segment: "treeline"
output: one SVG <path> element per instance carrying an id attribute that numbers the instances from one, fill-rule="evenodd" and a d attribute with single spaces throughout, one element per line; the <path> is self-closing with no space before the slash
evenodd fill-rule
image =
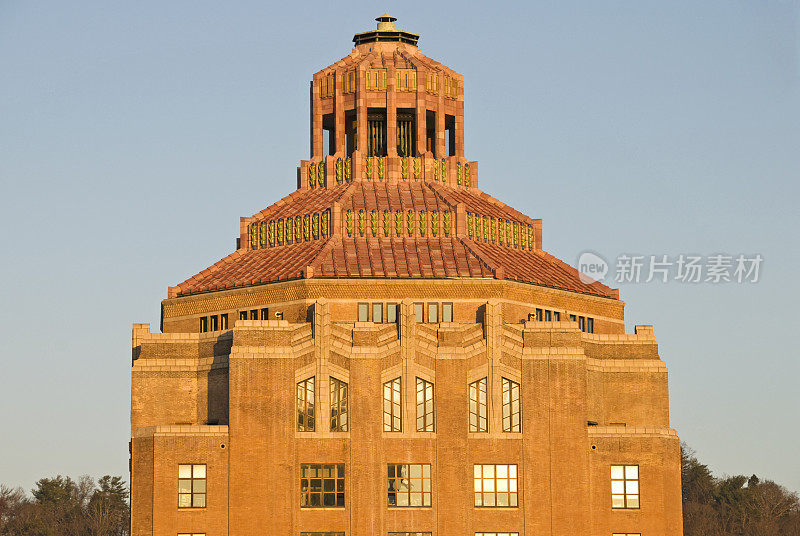
<path id="1" fill-rule="evenodd" d="M 684 536 L 800 536 L 800 503 L 796 494 L 770 480 L 761 480 L 754 475 L 749 478 L 741 475 L 721 478 L 714 477 L 706 465 L 699 462 L 692 450 L 683 444 L 681 450 Z"/>
<path id="2" fill-rule="evenodd" d="M 96 482 L 87 476 L 76 481 L 59 475 L 55 478 L 46 478 L 38 481 L 30 496 L 20 489 L 12 489 L 0 484 L 0 535 L 19 536 L 128 536 L 130 515 L 127 485 L 121 477 L 104 476 Z"/>

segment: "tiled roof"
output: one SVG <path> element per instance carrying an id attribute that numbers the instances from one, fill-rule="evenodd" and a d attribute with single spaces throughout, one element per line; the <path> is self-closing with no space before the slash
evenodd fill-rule
<path id="1" fill-rule="evenodd" d="M 477 231 L 474 241 L 456 221 L 457 213 L 471 213 L 528 225 L 539 225 L 540 221 L 530 218 L 475 188 L 454 188 L 446 185 L 412 181 L 357 181 L 325 188 L 298 190 L 248 219 L 253 222 L 269 221 L 328 211 L 331 215 L 331 230 L 314 239 L 255 249 L 243 244 L 240 249 L 170 290 L 170 297 L 180 296 L 307 277 L 372 278 L 492 278 L 512 280 L 617 299 L 617 291 L 597 282 L 589 284 L 582 282 L 577 270 L 537 247 L 525 248 L 481 240 L 483 233 Z M 404 215 L 411 211 L 425 211 L 429 214 L 450 212 L 452 226 L 447 234 L 441 230 L 435 235 L 421 236 L 417 227 L 410 237 L 405 230 L 395 232 L 393 218 L 390 232 L 381 226 L 377 232 L 368 224 L 364 233 L 354 221 L 348 231 L 343 222 L 348 215 L 358 215 L 363 210 L 365 214 L 401 211 Z"/>

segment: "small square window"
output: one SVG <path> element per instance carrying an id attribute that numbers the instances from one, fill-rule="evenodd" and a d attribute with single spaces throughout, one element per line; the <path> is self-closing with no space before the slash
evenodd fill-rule
<path id="1" fill-rule="evenodd" d="M 415 303 L 414 305 L 416 322 L 419 323 L 423 323 L 424 321 L 424 304 L 420 303 Z"/>
<path id="2" fill-rule="evenodd" d="M 570 321 L 574 322 L 578 320 L 577 319 L 576 315 L 572 314 L 569 315 Z"/>
<path id="3" fill-rule="evenodd" d="M 388 303 L 387 306 L 387 322 L 392 323 L 396 323 L 398 319 L 398 314 L 399 304 L 395 303 Z"/>
<path id="4" fill-rule="evenodd" d="M 442 306 L 442 322 L 449 323 L 453 322 L 453 303 L 443 303 Z"/>
<path id="5" fill-rule="evenodd" d="M 365 322 L 369 321 L 369 304 L 365 303 L 358 303 L 358 322 Z"/>
<path id="6" fill-rule="evenodd" d="M 381 323 L 383 320 L 383 303 L 372 303 L 372 322 L 377 323 Z"/>
<path id="7" fill-rule="evenodd" d="M 438 304 L 434 303 L 430 303 L 428 306 L 428 323 L 439 323 L 438 310 Z"/>

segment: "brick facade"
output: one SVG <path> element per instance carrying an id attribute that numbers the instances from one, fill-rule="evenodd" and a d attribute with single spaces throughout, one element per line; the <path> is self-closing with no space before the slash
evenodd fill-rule
<path id="1" fill-rule="evenodd" d="M 463 150 L 463 77 L 418 52 L 415 35 L 394 30 L 393 20 L 384 16 L 377 32 L 358 33 L 352 54 L 313 76 L 311 158 L 298 168 L 298 192 L 255 215 L 243 219 L 238 251 L 171 290 L 162 304 L 161 333 L 152 333 L 149 325 L 134 324 L 131 407 L 131 473 L 132 535 L 143 536 L 339 533 L 357 536 L 415 532 L 459 536 L 487 533 L 674 536 L 682 534 L 679 439 L 669 425 L 667 373 L 650 326 L 637 326 L 635 334 L 624 334 L 624 305 L 613 288 L 581 281 L 576 271 L 541 250 L 541 220 L 530 219 L 477 189 L 477 164 L 471 162 L 475 181 L 465 185 Z M 431 506 L 395 506 L 389 498 L 387 472 L 390 464 L 429 464 Z M 475 465 L 516 466 L 514 506 L 475 506 Z M 303 464 L 343 464 L 344 478 L 331 493 L 338 505 L 311 508 L 301 504 Z M 314 431 L 298 431 L 298 382 L 314 378 Z M 331 378 L 347 384 L 347 431 L 331 431 Z M 612 466 L 636 467 L 623 498 L 637 508 L 612 508 Z M 485 431 L 470 431 L 471 383 L 485 379 Z M 385 428 L 385 383 L 400 378 L 400 398 L 394 412 L 403 420 L 399 432 Z M 432 430 L 418 430 L 418 382 L 433 383 Z M 519 387 L 519 430 L 503 430 L 512 406 L 504 403 L 503 390 L 513 384 Z M 383 156 L 364 156 L 368 127 L 394 141 Z M 399 155 L 401 135 L 413 126 L 417 152 L 409 157 Z M 179 479 L 179 465 L 203 465 L 203 482 Z M 179 488 L 190 490 L 196 507 L 179 507 Z M 416 123 L 396 120 L 400 109 L 416 109 Z M 322 155 L 324 126 L 334 146 L 330 155 Z M 355 120 L 350 152 L 345 131 L 349 117 Z M 419 117 L 439 113 L 434 123 L 421 129 Z M 434 74 L 439 79 L 436 95 L 426 85 Z M 364 77 L 385 72 L 375 85 Z M 451 155 L 441 158 L 449 135 Z M 376 108 L 386 113 L 370 120 Z"/>

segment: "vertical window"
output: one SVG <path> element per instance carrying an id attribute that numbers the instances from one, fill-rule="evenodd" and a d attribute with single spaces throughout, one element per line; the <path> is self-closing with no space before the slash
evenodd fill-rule
<path id="1" fill-rule="evenodd" d="M 365 322 L 369 321 L 369 304 L 365 303 L 358 303 L 358 322 Z"/>
<path id="2" fill-rule="evenodd" d="M 544 313 L 545 313 L 544 318 L 545 321 L 551 321 L 552 319 L 552 312 L 549 310 L 545 310 Z"/>
<path id="3" fill-rule="evenodd" d="M 315 377 L 309 378 L 297 383 L 297 431 L 315 431 L 315 414 L 314 409 L 315 387 Z"/>
<path id="4" fill-rule="evenodd" d="M 179 479 L 178 486 L 179 490 L 178 499 L 178 507 L 183 508 L 204 508 L 206 505 L 206 464 L 183 464 L 179 466 Z"/>
<path id="5" fill-rule="evenodd" d="M 210 319 L 210 331 L 218 331 L 219 327 L 218 322 L 218 317 L 217 315 L 213 315 L 209 317 Z"/>
<path id="6" fill-rule="evenodd" d="M 200 318 L 200 322 L 199 331 L 202 332 L 207 332 L 208 330 L 208 318 L 206 317 L 202 317 Z"/>
<path id="7" fill-rule="evenodd" d="M 242 320 L 246 320 L 248 319 L 248 315 L 247 311 L 240 311 L 239 314 L 239 319 Z"/>
<path id="8" fill-rule="evenodd" d="M 516 507 L 518 502 L 517 479 L 517 465 L 476 465 L 474 467 L 474 506 L 479 507 Z"/>
<path id="9" fill-rule="evenodd" d="M 387 306 L 387 322 L 392 323 L 396 323 L 398 319 L 398 314 L 399 304 L 395 303 L 388 303 Z"/>
<path id="10" fill-rule="evenodd" d="M 470 405 L 469 428 L 469 432 L 488 432 L 488 423 L 487 416 L 488 412 L 487 393 L 487 379 L 485 377 L 469 384 Z"/>
<path id="11" fill-rule="evenodd" d="M 586 327 L 585 318 L 586 317 L 580 316 L 578 318 L 578 325 L 580 330 L 585 332 L 586 331 Z"/>
<path id="12" fill-rule="evenodd" d="M 433 323 L 438 323 L 439 319 L 438 318 L 438 304 L 432 303 L 428 305 L 428 322 Z"/>
<path id="13" fill-rule="evenodd" d="M 267 308 L 261 308 L 260 311 L 260 319 L 263 320 L 268 320 L 269 318 L 269 309 Z"/>
<path id="14" fill-rule="evenodd" d="M 424 321 L 424 304 L 420 303 L 415 303 L 414 305 L 416 322 L 419 323 L 423 323 Z"/>
<path id="15" fill-rule="evenodd" d="M 434 432 L 434 384 L 421 378 L 416 378 L 417 431 L 422 432 Z"/>
<path id="16" fill-rule="evenodd" d="M 383 384 L 383 390 L 384 406 L 383 408 L 384 422 L 383 430 L 390 432 L 400 432 L 402 428 L 401 391 L 401 378 L 398 377 Z"/>
<path id="17" fill-rule="evenodd" d="M 611 465 L 612 508 L 639 508 L 639 469 L 638 465 Z"/>
<path id="18" fill-rule="evenodd" d="M 593 318 L 591 318 L 587 317 L 586 322 L 587 322 L 586 327 L 586 331 L 589 333 L 593 333 L 594 331 Z"/>
<path id="19" fill-rule="evenodd" d="M 301 464 L 301 479 L 300 484 L 302 508 L 327 507 L 344 507 L 344 481 L 345 475 L 344 464 Z"/>
<path id="20" fill-rule="evenodd" d="M 332 377 L 330 379 L 330 417 L 331 431 L 338 432 L 348 432 L 348 384 L 345 382 Z"/>
<path id="21" fill-rule="evenodd" d="M 228 313 L 226 313 L 220 315 L 220 329 L 223 330 L 227 330 L 229 325 L 228 322 L 229 317 Z"/>
<path id="22" fill-rule="evenodd" d="M 572 314 L 570 314 L 569 317 L 570 321 L 575 322 L 577 321 L 577 319 L 576 315 Z"/>
<path id="23" fill-rule="evenodd" d="M 258 314 L 260 312 L 256 309 L 250 311 L 250 320 L 258 320 Z"/>
<path id="24" fill-rule="evenodd" d="M 388 464 L 388 506 L 397 507 L 431 507 L 431 464 Z"/>
<path id="25" fill-rule="evenodd" d="M 520 384 L 506 378 L 502 378 L 502 408 L 503 432 L 521 432 L 520 413 Z"/>
<path id="26" fill-rule="evenodd" d="M 442 306 L 442 322 L 449 323 L 453 322 L 453 303 L 443 303 Z"/>
<path id="27" fill-rule="evenodd" d="M 553 317 L 554 321 L 560 321 L 560 312 L 553 312 Z"/>
<path id="28" fill-rule="evenodd" d="M 537 308 L 535 311 L 535 316 L 537 321 L 542 321 L 543 319 L 543 311 L 541 308 Z"/>
<path id="29" fill-rule="evenodd" d="M 377 323 L 381 323 L 383 320 L 383 307 L 382 303 L 372 303 L 372 322 Z"/>

